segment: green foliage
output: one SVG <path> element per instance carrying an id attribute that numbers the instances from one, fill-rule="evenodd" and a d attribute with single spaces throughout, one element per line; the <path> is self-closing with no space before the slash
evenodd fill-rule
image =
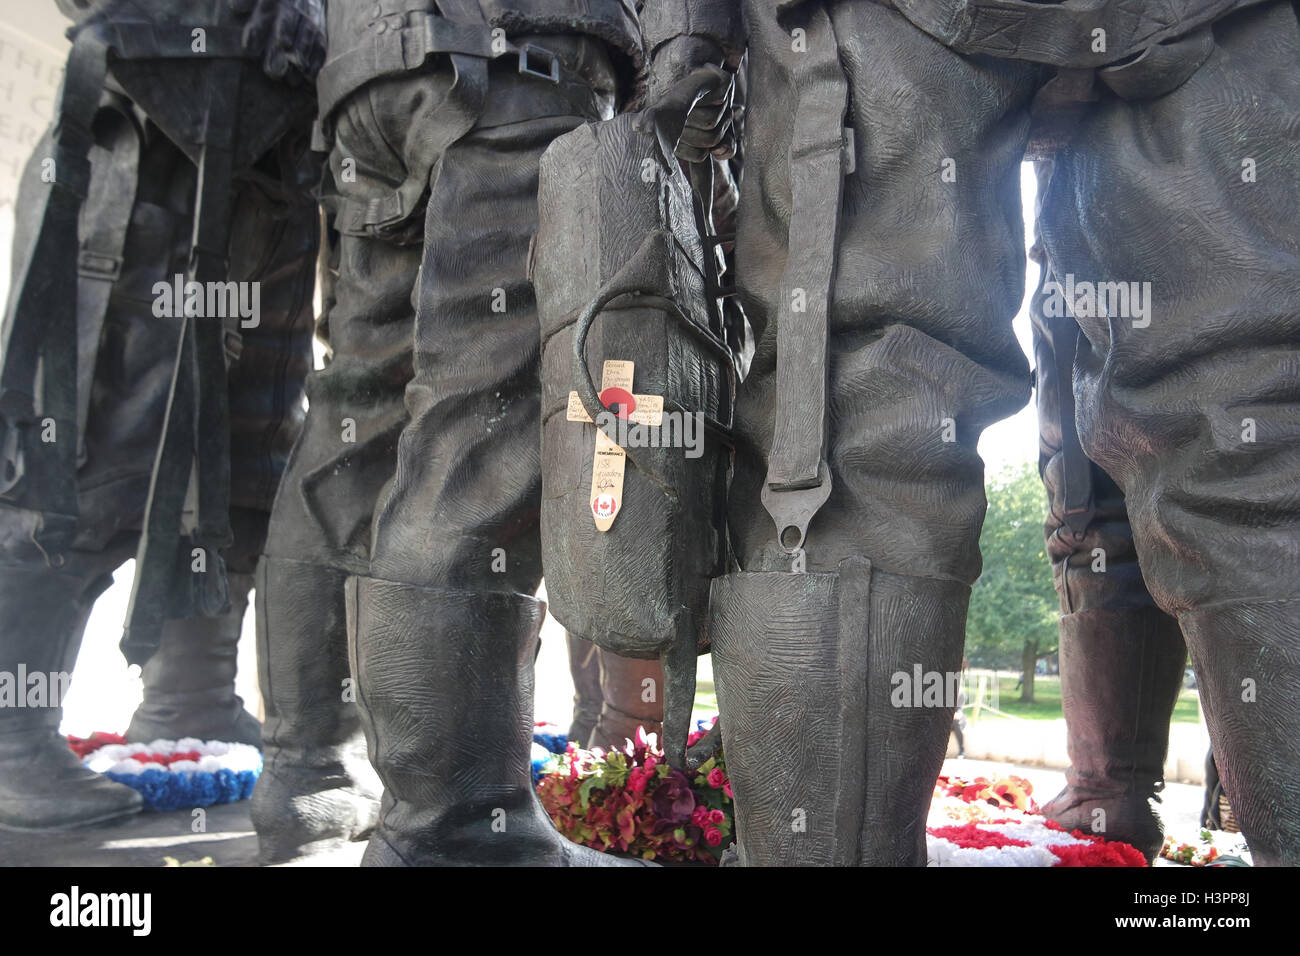
<path id="1" fill-rule="evenodd" d="M 986 481 L 988 509 L 980 540 L 983 557 L 983 573 L 973 588 L 967 626 L 966 654 L 973 666 L 1020 669 L 1022 651 L 1027 641 L 1036 641 L 1040 655 L 1057 647 L 1058 602 L 1045 549 L 1043 528 L 1047 513 L 1047 499 L 1034 462 L 1007 467 Z"/>

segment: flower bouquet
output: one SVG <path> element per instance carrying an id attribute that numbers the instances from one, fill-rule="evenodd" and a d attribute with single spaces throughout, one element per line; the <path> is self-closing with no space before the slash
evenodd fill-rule
<path id="1" fill-rule="evenodd" d="M 699 863 L 716 866 L 734 831 L 732 793 L 721 751 L 689 775 L 668 766 L 655 734 L 647 734 L 639 727 L 634 741 L 630 739 L 622 750 L 581 750 L 570 744 L 542 769 L 537 789 L 539 798 L 561 834 L 572 841 L 601 851 L 623 853 L 662 863 Z M 691 745 L 704 736 L 705 727 L 690 735 Z"/>

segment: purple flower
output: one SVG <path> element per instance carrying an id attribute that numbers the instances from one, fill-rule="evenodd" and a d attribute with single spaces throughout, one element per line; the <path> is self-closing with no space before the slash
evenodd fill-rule
<path id="1" fill-rule="evenodd" d="M 685 776 L 677 770 L 670 770 L 667 776 L 660 780 L 652 798 L 655 814 L 661 821 L 679 824 L 689 821 L 696 804 L 695 797 Z"/>

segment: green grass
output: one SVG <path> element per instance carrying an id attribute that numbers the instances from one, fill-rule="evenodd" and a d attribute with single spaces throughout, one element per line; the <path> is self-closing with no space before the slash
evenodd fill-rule
<path id="1" fill-rule="evenodd" d="M 1034 687 L 1034 702 L 1023 704 L 1020 700 L 1020 691 L 1016 689 L 1017 674 L 1005 676 L 999 676 L 1000 710 L 1007 714 L 1024 719 L 1037 720 L 1053 720 L 1062 718 L 1060 677 L 1053 675 L 1036 677 Z M 1175 705 L 1172 723 L 1195 723 L 1199 721 L 1197 695 L 1195 690 L 1183 688 Z M 972 688 L 972 704 L 974 694 Z"/>
<path id="2" fill-rule="evenodd" d="M 1000 710 L 1006 714 L 1028 720 L 1054 720 L 1063 718 L 1060 679 L 1057 675 L 1038 676 L 1035 681 L 1035 698 L 1033 703 L 1020 703 L 1020 691 L 1016 689 L 1017 676 L 1014 672 L 999 676 Z M 716 714 L 718 710 L 710 657 L 700 657 L 695 704 L 696 716 Z M 1175 706 L 1172 723 L 1197 723 L 1199 719 L 1197 692 L 1183 687 Z M 974 702 L 976 684 L 973 679 L 970 686 L 970 704 Z M 980 718 L 997 719 L 997 715 L 985 712 Z"/>

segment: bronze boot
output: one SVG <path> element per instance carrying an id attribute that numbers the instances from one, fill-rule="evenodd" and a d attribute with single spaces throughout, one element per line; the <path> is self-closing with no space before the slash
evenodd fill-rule
<path id="1" fill-rule="evenodd" d="M 581 866 L 618 865 L 627 862 L 569 842 L 557 832 L 536 796 L 530 778 L 535 654 L 545 605 L 525 594 L 425 588 L 368 577 L 349 577 L 347 593 L 349 645 L 371 760 L 384 784 L 381 814 L 363 859 L 363 866 L 462 866 L 486 865 Z"/>
<path id="2" fill-rule="evenodd" d="M 1300 866 L 1300 810 L 1294 798 L 1296 768 L 1300 766 L 1300 670 L 1295 649 L 1300 643 L 1300 599 L 1228 602 L 1180 614 L 1179 618 L 1195 663 L 1202 700 L 1213 743 L 1215 760 L 1232 813 L 1247 841 L 1256 865 Z"/>
<path id="3" fill-rule="evenodd" d="M 663 665 L 658 661 L 627 658 L 602 649 L 598 652 L 602 703 L 599 717 L 588 741 L 588 746 L 608 749 L 622 749 L 627 741 L 635 738 L 638 726 L 648 733 L 661 734 L 664 708 L 662 694 L 664 680 Z"/>
<path id="4" fill-rule="evenodd" d="M 379 784 L 366 759 L 359 712 L 348 669 L 344 599 L 345 572 L 326 566 L 276 558 L 264 558 L 258 568 L 256 588 L 259 673 L 266 714 L 263 732 L 264 768 L 252 797 L 251 814 L 258 835 L 261 863 L 278 863 L 326 852 L 350 841 L 364 839 L 372 829 L 378 810 Z"/>
<path id="5" fill-rule="evenodd" d="M 1163 844 L 1163 829 L 1151 803 L 1163 787 L 1163 769 L 1168 747 L 1168 727 L 1183 678 L 1186 652 L 1178 623 L 1156 607 L 1126 609 L 1093 609 L 1063 616 L 1060 623 L 1060 675 L 1071 765 L 1067 773 L 1067 787 L 1043 807 L 1044 815 L 1065 827 L 1130 844 L 1153 860 Z"/>
<path id="6" fill-rule="evenodd" d="M 580 747 L 586 747 L 600 715 L 602 700 L 600 680 L 600 662 L 597 647 L 590 642 L 566 632 L 571 677 L 574 685 L 574 704 L 573 715 L 567 736 L 569 741 Z"/>
<path id="7" fill-rule="evenodd" d="M 228 573 L 231 606 L 228 613 L 220 617 L 199 617 L 168 621 L 163 630 L 161 646 L 143 667 L 144 698 L 133 716 L 125 736 L 129 741 L 146 743 L 161 738 L 176 740 L 185 737 L 249 744 L 261 748 L 261 724 L 245 709 L 243 700 L 235 693 L 238 647 L 254 575 Z"/>
<path id="8" fill-rule="evenodd" d="M 58 830 L 112 821 L 138 813 L 143 805 L 140 793 L 84 768 L 59 733 L 63 695 L 71 676 L 82 634 L 94 600 L 112 581 L 107 574 L 88 584 L 82 578 L 48 569 L 0 568 L 0 720 L 0 828 L 37 831 Z"/>
<path id="9" fill-rule="evenodd" d="M 958 688 L 969 588 L 959 582 L 878 572 L 863 558 L 842 560 L 838 573 L 737 572 L 714 581 L 710 625 L 726 764 L 736 803 L 739 863 L 760 866 L 924 866 L 927 861 L 925 821 L 945 752 Z"/>

